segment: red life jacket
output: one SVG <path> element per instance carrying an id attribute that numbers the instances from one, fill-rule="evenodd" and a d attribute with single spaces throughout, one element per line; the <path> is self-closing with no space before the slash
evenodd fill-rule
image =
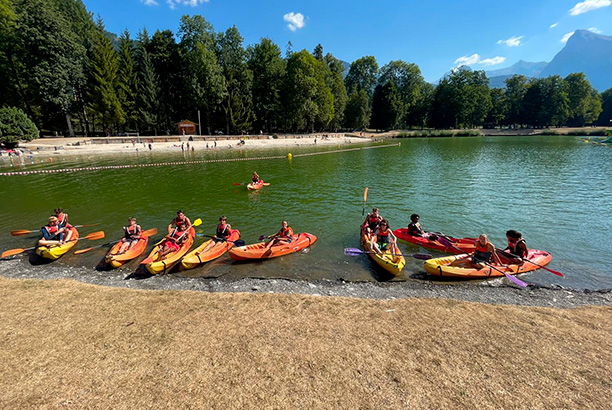
<path id="1" fill-rule="evenodd" d="M 177 228 L 186 223 L 187 223 L 187 219 L 186 217 L 182 220 L 177 219 L 179 218 L 174 218 L 174 220 L 173 221 Z"/>
<path id="2" fill-rule="evenodd" d="M 293 236 L 293 231 L 291 227 L 287 227 L 286 229 L 281 229 L 279 232 L 279 236 L 287 238 L 292 238 Z"/>
<path id="3" fill-rule="evenodd" d="M 229 231 L 228 226 L 230 225 L 226 224 L 221 224 L 221 223 L 217 225 L 217 229 L 216 236 L 220 238 L 225 238 L 230 235 L 231 232 Z"/>
<path id="4" fill-rule="evenodd" d="M 68 215 L 66 213 L 62 213 L 63 217 L 57 216 L 58 220 L 58 226 L 61 227 L 65 227 L 67 224 L 68 219 Z"/>
<path id="5" fill-rule="evenodd" d="M 52 226 L 47 225 L 45 226 L 44 227 L 49 234 L 54 236 L 57 235 L 58 230 L 61 228 L 58 223 L 58 225 Z"/>
<path id="6" fill-rule="evenodd" d="M 475 249 L 476 251 L 484 253 L 489 252 L 488 249 L 489 242 L 487 241 L 484 245 L 481 245 L 480 241 L 477 241 L 476 243 L 476 247 Z"/>
<path id="7" fill-rule="evenodd" d="M 377 236 L 382 237 L 388 237 L 391 232 L 391 231 L 388 226 L 387 229 L 384 231 L 382 231 L 379 227 L 378 231 Z"/>

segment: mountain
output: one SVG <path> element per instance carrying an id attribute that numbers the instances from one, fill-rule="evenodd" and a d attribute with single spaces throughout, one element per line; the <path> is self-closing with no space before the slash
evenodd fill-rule
<path id="1" fill-rule="evenodd" d="M 540 77 L 545 77 L 557 74 L 564 77 L 571 73 L 579 72 L 583 72 L 594 87 L 601 92 L 612 87 L 612 37 L 597 34 L 587 30 L 576 30 L 574 34 L 569 38 L 566 45 L 541 72 Z"/>
<path id="2" fill-rule="evenodd" d="M 529 77 L 539 77 L 543 69 L 547 66 L 548 62 L 528 62 L 520 60 L 513 65 L 509 67 L 494 70 L 490 70 L 486 71 L 487 77 L 491 78 L 501 76 L 510 76 L 518 74 L 523 75 Z"/>

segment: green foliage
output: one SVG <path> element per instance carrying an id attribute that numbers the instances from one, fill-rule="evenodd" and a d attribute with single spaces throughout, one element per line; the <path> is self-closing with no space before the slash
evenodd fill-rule
<path id="1" fill-rule="evenodd" d="M 348 99 L 347 91 L 345 86 L 343 74 L 344 74 L 344 67 L 341 61 L 335 58 L 332 54 L 329 53 L 324 56 L 324 64 L 322 68 L 325 74 L 325 82 L 329 88 L 333 97 L 333 108 L 334 112 L 333 117 L 328 126 L 332 131 L 338 130 L 343 125 L 346 106 Z"/>
<path id="2" fill-rule="evenodd" d="M 493 88 L 490 93 L 491 97 L 491 108 L 486 118 L 486 122 L 492 124 L 496 126 L 500 126 L 504 121 L 508 113 L 508 104 L 505 91 L 499 88 Z"/>
<path id="3" fill-rule="evenodd" d="M 160 91 L 157 76 L 155 73 L 146 45 L 149 41 L 148 33 L 145 30 L 139 34 L 139 45 L 137 51 L 137 67 L 138 89 L 137 101 L 138 115 L 138 127 L 139 131 L 158 130 L 157 126 L 158 122 L 157 119 Z"/>
<path id="4" fill-rule="evenodd" d="M 378 64 L 374 56 L 365 56 L 353 62 L 345 79 L 345 85 L 347 90 L 352 90 L 355 86 L 358 91 L 365 90 L 369 99 L 372 97 L 374 88 L 378 75 Z"/>
<path id="5" fill-rule="evenodd" d="M 134 58 L 135 44 L 130 38 L 129 32 L 126 29 L 119 39 L 119 56 L 118 87 L 118 97 L 122 108 L 125 113 L 125 122 L 128 129 L 136 129 L 138 120 L 137 98 L 138 90 L 138 81 Z"/>
<path id="6" fill-rule="evenodd" d="M 403 107 L 400 95 L 393 79 L 390 79 L 384 86 L 378 85 L 376 86 L 373 97 L 372 112 L 370 123 L 370 127 L 379 130 L 396 129 L 403 111 Z"/>
<path id="7" fill-rule="evenodd" d="M 370 107 L 368 95 L 365 89 L 357 90 L 357 86 L 354 86 L 351 94 L 347 103 L 345 114 L 345 126 L 350 129 L 363 130 L 369 125 L 371 112 L 369 107 Z"/>
<path id="8" fill-rule="evenodd" d="M 567 85 L 569 104 L 569 114 L 568 125 L 573 126 L 583 126 L 588 123 L 591 123 L 597 119 L 602 110 L 600 95 L 591 85 L 583 73 L 571 73 L 564 80 Z"/>
<path id="9" fill-rule="evenodd" d="M 612 126 L 612 87 L 601 94 L 602 110 L 597 121 L 597 125 L 608 126 Z"/>
<path id="10" fill-rule="evenodd" d="M 22 110 L 16 107 L 5 107 L 0 109 L 0 143 L 12 145 L 20 141 L 29 141 L 38 138 L 39 132 L 35 125 Z"/>
<path id="11" fill-rule="evenodd" d="M 524 119 L 523 123 L 536 127 L 545 127 L 551 125 L 559 126 L 565 123 L 569 115 L 569 101 L 567 85 L 560 76 L 556 75 L 541 79 L 533 79 L 529 82 L 527 91 L 523 100 Z"/>
<path id="12" fill-rule="evenodd" d="M 514 75 L 506 80 L 505 99 L 507 106 L 507 111 L 505 124 L 511 125 L 524 124 L 523 119 L 524 112 L 523 107 L 523 101 L 527 92 L 528 84 L 527 76 L 519 75 Z"/>
<path id="13" fill-rule="evenodd" d="M 392 126 L 394 127 L 398 124 L 405 125 L 416 125 L 413 122 L 415 119 L 414 111 L 418 109 L 418 105 L 422 96 L 424 79 L 417 65 L 399 60 L 390 62 L 381 68 L 378 83 L 384 86 L 392 81 L 396 87 L 398 94 L 398 101 L 395 107 L 398 110 L 397 115 L 397 123 Z"/>

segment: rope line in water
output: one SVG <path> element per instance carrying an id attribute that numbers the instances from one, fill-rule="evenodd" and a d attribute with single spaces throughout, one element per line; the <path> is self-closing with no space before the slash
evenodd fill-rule
<path id="1" fill-rule="evenodd" d="M 44 174 L 72 172 L 87 171 L 135 168 L 154 167 L 174 165 L 200 164 L 226 162 L 249 161 L 280 159 L 286 159 L 285 155 L 248 158 L 238 158 L 218 159 L 204 160 L 182 161 L 144 164 L 115 165 L 105 166 L 98 166 L 74 168 L 51 169 L 45 170 L 16 171 L 0 173 L 0 176 L 12 176 L 21 175 Z M 396 144 L 391 144 L 367 147 L 354 148 L 310 153 L 298 154 L 292 155 L 293 158 L 329 154 L 369 149 L 382 148 L 400 146 L 401 142 Z"/>

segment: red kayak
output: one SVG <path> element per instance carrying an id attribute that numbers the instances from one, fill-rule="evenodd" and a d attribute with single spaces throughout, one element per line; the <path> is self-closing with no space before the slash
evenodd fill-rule
<path id="1" fill-rule="evenodd" d="M 393 231 L 393 234 L 399 239 L 426 248 L 438 250 L 448 253 L 455 254 L 466 253 L 470 253 L 474 251 L 476 246 L 477 238 L 456 238 L 448 236 L 443 236 L 448 240 L 453 243 L 453 245 L 459 249 L 443 245 L 438 241 L 434 239 L 430 239 L 418 236 L 409 235 L 407 228 L 401 228 Z"/>

